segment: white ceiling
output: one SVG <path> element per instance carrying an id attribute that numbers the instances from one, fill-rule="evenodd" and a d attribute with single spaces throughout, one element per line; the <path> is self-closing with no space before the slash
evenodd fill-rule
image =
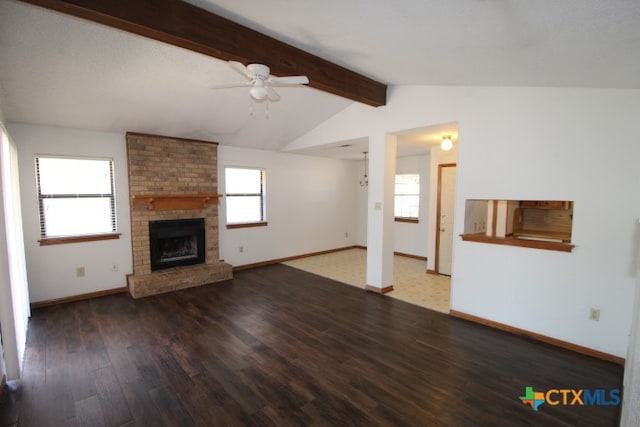
<path id="1" fill-rule="evenodd" d="M 442 141 L 442 136 L 446 135 L 451 137 L 453 143 L 456 144 L 458 139 L 457 123 L 453 122 L 407 130 L 394 133 L 397 137 L 397 157 L 404 157 L 430 154 L 430 146 L 439 145 Z M 319 147 L 316 146 L 307 148 L 291 150 L 287 152 L 348 160 L 363 160 L 364 156 L 363 152 L 368 152 L 368 138 L 332 142 Z"/>
<path id="2" fill-rule="evenodd" d="M 186 0 L 191 3 L 385 83 L 395 85 L 547 86 L 556 87 L 640 87 L 640 56 L 637 52 L 640 41 L 640 2 L 635 0 L 355 0 L 296 1 L 278 0 L 243 1 L 232 0 Z"/>
<path id="3" fill-rule="evenodd" d="M 259 0 L 188 0 L 192 3 L 389 85 L 445 85 L 640 88 L 640 0 L 451 0 L 447 1 L 429 0 L 339 0 L 311 1 Z M 267 118 L 265 104 L 252 104 L 245 88 L 215 89 L 211 87 L 243 79 L 220 60 L 12 0 L 1 0 L 0 5 L 0 101 L 7 121 L 117 132 L 132 131 L 218 141 L 222 144 L 278 151 L 299 136 L 350 105 L 352 101 L 309 88 L 280 88 L 280 102 L 270 104 Z M 429 141 L 417 143 L 418 148 L 434 142 L 434 128 L 412 130 L 401 138 L 403 148 L 413 145 L 418 137 Z M 345 142 L 327 141 L 326 153 L 318 152 L 312 154 L 345 157 L 330 151 Z M 359 154 L 365 141 L 354 141 L 351 156 Z"/>

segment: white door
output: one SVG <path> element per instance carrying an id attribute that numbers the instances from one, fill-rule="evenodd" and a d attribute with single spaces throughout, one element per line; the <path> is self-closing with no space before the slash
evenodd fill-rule
<path id="1" fill-rule="evenodd" d="M 438 225 L 436 241 L 437 250 L 436 267 L 436 271 L 440 274 L 451 275 L 453 236 L 453 227 L 455 200 L 456 176 L 456 164 L 444 164 L 439 166 L 438 201 Z"/>

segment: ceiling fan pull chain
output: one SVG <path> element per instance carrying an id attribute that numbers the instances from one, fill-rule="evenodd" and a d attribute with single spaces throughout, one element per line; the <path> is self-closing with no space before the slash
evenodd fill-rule
<path id="1" fill-rule="evenodd" d="M 249 107 L 250 117 L 254 116 L 253 115 L 253 104 L 254 104 L 252 99 L 251 98 L 250 96 L 249 98 Z"/>
<path id="2" fill-rule="evenodd" d="M 269 118 L 269 105 L 270 103 L 267 99 L 265 109 L 265 116 L 268 121 Z"/>

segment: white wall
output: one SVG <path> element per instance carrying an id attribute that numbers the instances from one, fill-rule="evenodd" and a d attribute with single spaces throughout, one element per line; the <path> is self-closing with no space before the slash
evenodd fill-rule
<path id="1" fill-rule="evenodd" d="M 9 132 L 18 147 L 26 256 L 30 296 L 32 302 L 43 301 L 126 286 L 126 274 L 131 273 L 132 265 L 127 164 L 125 135 L 119 134 L 27 125 L 13 123 L 8 125 Z M 122 233 L 121 239 L 47 246 L 39 246 L 40 235 L 34 160 L 35 154 L 43 154 L 113 158 L 116 190 L 116 201 L 118 232 Z M 86 276 L 79 278 L 75 275 L 76 267 L 85 267 Z M 111 272 L 111 266 L 115 263 L 119 265 L 119 272 Z"/>
<path id="2" fill-rule="evenodd" d="M 7 264 L 8 264 L 6 249 L 0 249 L 0 293 L 3 297 L 0 303 L 0 378 L 7 373 L 4 357 L 4 350 L 2 344 L 2 320 L 5 315 L 5 311 L 9 309 L 7 302 L 9 298 L 4 296 L 9 294 L 10 290 L 10 284 Z M 2 100 L 0 96 L 0 126 L 4 126 L 4 117 L 2 109 Z M 4 198 L 2 194 L 0 194 L 0 212 L 4 212 Z M 0 235 L 1 239 L 6 239 L 5 234 Z M 1 165 L 0 167 L 0 173 L 2 172 Z"/>
<path id="3" fill-rule="evenodd" d="M 418 223 L 412 223 L 394 222 L 394 251 L 418 256 L 427 257 L 428 253 L 428 244 L 430 232 L 428 228 L 430 188 L 430 156 L 414 156 L 412 157 L 401 157 L 396 160 L 396 174 L 409 174 L 418 173 L 420 176 L 420 188 L 419 211 Z"/>
<path id="4" fill-rule="evenodd" d="M 5 130 L 4 125 L 0 122 L 0 230 L 1 241 L 0 248 L 0 321 L 2 325 L 2 335 L 4 349 L 0 349 L 2 356 L 2 373 L 7 375 L 7 379 L 16 379 L 20 377 L 25 349 L 28 321 L 30 314 L 25 257 L 24 250 L 18 170 L 18 156 L 16 147 Z"/>
<path id="5" fill-rule="evenodd" d="M 266 214 L 268 226 L 236 229 L 226 229 L 224 196 L 221 200 L 220 211 L 220 248 L 221 258 L 235 266 L 244 265 L 286 257 L 355 245 L 356 198 L 357 176 L 354 170 L 356 162 L 232 147 L 220 145 L 218 149 L 218 191 L 224 195 L 224 168 L 228 166 L 234 167 L 256 167 L 266 169 Z M 244 252 L 238 252 L 241 245 Z"/>
<path id="6" fill-rule="evenodd" d="M 2 257 L 6 258 L 6 254 L 0 252 L 0 263 L 2 263 L 0 271 L 3 272 L 0 276 L 0 294 L 4 294 L 9 288 L 8 270 L 3 266 L 6 261 L 2 261 Z M 2 329 L 0 326 L 0 378 L 4 375 L 6 375 L 6 366 L 4 358 L 4 351 L 2 345 Z M 2 108 L 2 99 L 0 96 L 0 125 L 4 126 L 4 116 Z M 4 304 L 0 303 L 0 325 L 4 314 L 3 313 L 7 308 Z M 4 201 L 2 196 L 0 194 L 0 211 L 4 211 Z M 1 238 L 6 238 L 3 234 Z"/>
<path id="7" fill-rule="evenodd" d="M 359 183 L 362 178 L 364 171 L 364 161 L 356 161 L 356 170 L 357 178 L 356 176 L 357 187 L 356 194 L 357 192 L 356 225 L 357 229 L 356 236 L 356 243 L 357 245 L 366 247 L 367 243 L 367 228 L 368 214 L 367 210 L 369 194 L 368 187 L 362 187 Z"/>
<path id="8" fill-rule="evenodd" d="M 638 278 L 636 286 L 634 308 L 632 319 L 633 324 L 631 330 L 629 350 L 625 365 L 624 382 L 623 401 L 620 426 L 636 426 L 640 425 L 640 381 L 637 380 L 640 378 L 640 278 Z M 638 236 L 635 241 L 640 245 L 640 236 Z"/>
<path id="9" fill-rule="evenodd" d="M 19 371 L 17 364 L 17 347 L 11 290 L 11 279 L 9 271 L 9 259 L 8 248 L 5 242 L 9 241 L 6 225 L 4 210 L 6 197 L 3 188 L 4 187 L 2 178 L 5 163 L 2 158 L 4 154 L 4 150 L 0 149 L 0 240 L 3 242 L 0 245 L 0 320 L 1 328 L 0 332 L 3 332 L 7 352 L 6 356 L 3 350 L 0 354 L 0 367 L 1 371 L 0 376 L 7 374 L 7 368 L 5 362 L 5 356 L 13 366 Z"/>
<path id="10" fill-rule="evenodd" d="M 21 187 L 27 263 L 31 301 L 35 302 L 126 286 L 126 274 L 131 272 L 132 265 L 125 135 L 119 134 L 36 126 L 13 123 L 8 126 L 19 150 Z M 226 230 L 224 219 L 224 197 L 220 207 L 220 257 L 233 265 L 242 265 L 302 254 L 348 246 L 355 244 L 356 229 L 356 199 L 357 175 L 354 162 L 229 147 L 219 146 L 218 164 L 219 170 L 219 192 L 224 190 L 224 166 L 253 166 L 266 168 L 266 199 L 268 227 Z M 35 154 L 110 157 L 114 159 L 118 229 L 122 236 L 117 240 L 46 246 L 39 246 L 39 224 L 34 165 Z M 76 267 L 85 266 L 86 277 L 75 278 Z M 112 263 L 119 264 L 119 272 L 111 272 Z M 237 248 L 241 246 L 245 249 L 241 254 Z"/>
<path id="11" fill-rule="evenodd" d="M 640 127 L 636 124 L 640 111 L 640 90 L 524 88 L 404 87 L 390 88 L 388 105 L 377 109 L 355 104 L 295 141 L 288 150 L 455 121 L 459 124 L 458 167 L 452 279 L 452 309 L 471 314 L 619 356 L 626 357 L 634 286 L 636 247 L 633 241 L 636 220 L 640 212 L 640 198 L 637 187 L 640 177 Z M 572 253 L 567 253 L 462 241 L 456 236 L 464 230 L 464 199 L 511 199 L 574 200 L 575 204 L 572 242 L 577 246 Z M 601 308 L 600 322 L 588 321 L 589 307 Z M 612 140 L 611 134 L 624 136 Z"/>
<path id="12" fill-rule="evenodd" d="M 417 256 L 427 257 L 430 233 L 428 227 L 430 209 L 429 202 L 433 184 L 430 179 L 430 155 L 401 157 L 396 159 L 396 174 L 411 174 L 416 173 L 420 174 L 420 202 L 418 223 L 412 223 L 394 222 L 394 251 Z M 359 189 L 358 193 L 357 224 L 357 244 L 363 246 L 367 244 L 367 189 Z M 357 167 L 360 176 L 362 174 L 364 161 L 359 161 Z"/>

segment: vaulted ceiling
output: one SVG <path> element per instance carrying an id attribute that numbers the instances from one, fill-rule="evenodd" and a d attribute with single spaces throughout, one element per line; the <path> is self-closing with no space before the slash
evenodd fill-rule
<path id="1" fill-rule="evenodd" d="M 528 0 L 406 0 L 399 2 L 372 0 L 283 1 L 191 0 L 187 2 L 386 85 L 542 86 L 561 87 L 640 88 L 640 56 L 636 52 L 640 42 L 640 2 L 632 0 L 566 0 L 551 2 L 536 2 Z M 311 87 L 280 88 L 281 101 L 267 104 L 251 102 L 246 88 L 212 89 L 216 86 L 243 79 L 222 60 L 75 17 L 14 0 L 0 1 L 0 101 L 6 120 L 29 123 L 116 132 L 133 131 L 212 140 L 228 145 L 277 150 L 356 101 Z"/>

